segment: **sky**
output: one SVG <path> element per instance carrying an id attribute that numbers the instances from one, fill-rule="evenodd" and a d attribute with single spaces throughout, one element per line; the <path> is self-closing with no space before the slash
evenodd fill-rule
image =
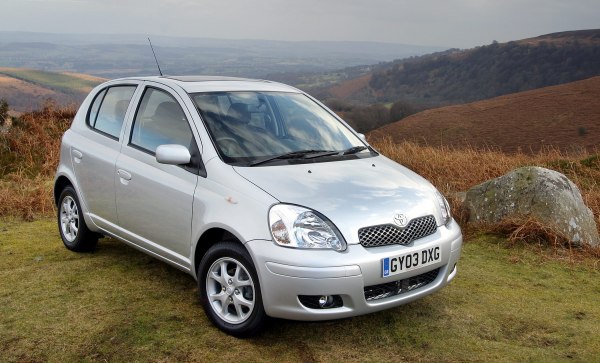
<path id="1" fill-rule="evenodd" d="M 600 28 L 600 0 L 291 0 L 43 0 L 2 0 L 2 13 L 0 21 L 0 31 L 19 31 L 65 33 L 119 33 L 233 39 L 354 41 L 378 41 L 408 44 L 464 48 L 487 44 L 495 40 L 502 42 L 521 39 L 559 31 Z"/>

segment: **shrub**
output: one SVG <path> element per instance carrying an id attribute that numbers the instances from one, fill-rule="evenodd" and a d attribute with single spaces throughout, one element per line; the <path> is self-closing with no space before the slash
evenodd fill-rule
<path id="1" fill-rule="evenodd" d="M 50 101 L 44 105 L 43 110 L 27 113 L 16 119 L 6 133 L 0 134 L 0 201 L 0 216 L 15 215 L 31 220 L 36 214 L 48 214 L 53 210 L 52 193 L 52 180 L 59 158 L 59 151 L 62 134 L 70 125 L 76 110 L 72 107 L 58 107 L 54 102 Z"/>
<path id="2" fill-rule="evenodd" d="M 4 126 L 9 116 L 8 115 L 9 106 L 7 101 L 3 98 L 1 98 L 0 101 L 0 126 Z"/>

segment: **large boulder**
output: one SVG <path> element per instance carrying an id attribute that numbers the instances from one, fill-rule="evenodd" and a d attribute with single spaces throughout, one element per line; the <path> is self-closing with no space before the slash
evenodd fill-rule
<path id="1" fill-rule="evenodd" d="M 600 245 L 600 239 L 592 211 L 586 206 L 576 185 L 564 175 L 555 171 L 539 167 L 523 167 L 514 170 L 505 175 L 485 182 L 472 188 L 466 193 L 465 204 L 469 211 L 469 222 L 476 222 L 497 223 L 507 218 L 513 218 L 532 217 L 570 239 L 573 245 L 580 246 L 585 243 L 594 246 Z"/>

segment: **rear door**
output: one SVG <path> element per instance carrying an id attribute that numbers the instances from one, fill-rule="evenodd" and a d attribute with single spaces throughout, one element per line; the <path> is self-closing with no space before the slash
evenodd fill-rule
<path id="1" fill-rule="evenodd" d="M 155 158 L 156 147 L 165 144 L 178 144 L 187 147 L 191 154 L 198 154 L 196 140 L 189 123 L 191 118 L 180 97 L 169 88 L 156 84 L 147 84 L 144 89 L 125 142 L 116 163 L 116 206 L 121 233 L 124 238 L 150 252 L 187 269 L 190 264 L 191 229 L 193 196 L 198 180 L 198 173 L 188 166 L 167 165 L 158 163 Z"/>
<path id="2" fill-rule="evenodd" d="M 98 92 L 91 104 L 86 116 L 87 127 L 82 130 L 83 137 L 72 138 L 71 154 L 80 194 L 94 222 L 102 228 L 112 231 L 117 220 L 114 188 L 115 178 L 115 165 L 121 146 L 123 124 L 129 109 L 130 102 L 135 92 L 137 85 L 133 84 L 115 84 L 107 87 Z"/>

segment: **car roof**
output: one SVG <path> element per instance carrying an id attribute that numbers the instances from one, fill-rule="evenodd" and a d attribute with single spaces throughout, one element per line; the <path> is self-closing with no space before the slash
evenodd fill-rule
<path id="1" fill-rule="evenodd" d="M 264 80 L 221 76 L 190 76 L 155 76 L 122 78 L 114 81 L 119 82 L 125 82 L 129 80 L 148 81 L 155 82 L 170 86 L 178 86 L 188 93 L 205 92 L 232 91 L 268 91 L 291 92 L 297 93 L 301 91 L 291 86 L 276 82 Z"/>

